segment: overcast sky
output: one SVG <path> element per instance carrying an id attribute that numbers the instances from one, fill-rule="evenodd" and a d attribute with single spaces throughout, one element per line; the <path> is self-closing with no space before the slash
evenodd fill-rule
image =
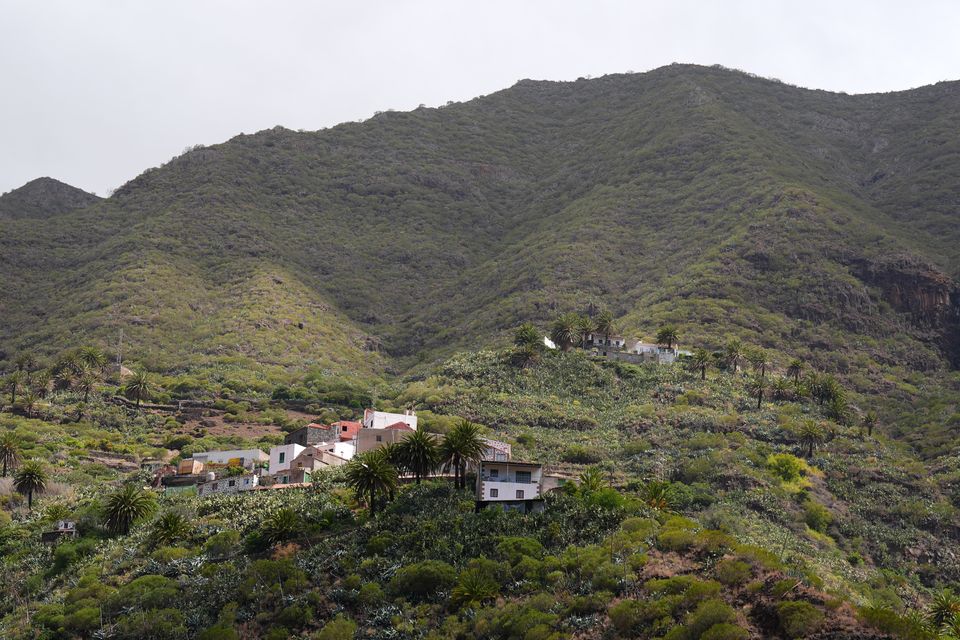
<path id="1" fill-rule="evenodd" d="M 276 125 L 313 130 L 370 116 L 376 111 L 465 100 L 504 88 L 523 78 L 570 80 L 587 75 L 648 70 L 676 61 L 730 66 L 802 86 L 857 93 L 903 89 L 960 77 L 960 2 L 855 0 L 659 1 L 443 1 L 144 0 L 0 0 L 0 193 L 45 174 L 102 195 L 195 144 L 209 144 Z"/>

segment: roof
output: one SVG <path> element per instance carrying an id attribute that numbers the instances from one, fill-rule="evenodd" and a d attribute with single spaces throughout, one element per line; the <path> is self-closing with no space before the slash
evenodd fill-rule
<path id="1" fill-rule="evenodd" d="M 387 426 L 383 428 L 386 430 L 401 430 L 411 431 L 415 430 L 406 423 L 402 421 L 400 421 Z"/>
<path id="2" fill-rule="evenodd" d="M 537 467 L 543 467 L 542 463 L 531 462 L 509 461 L 485 460 L 480 461 L 483 463 L 499 464 L 516 466 Z"/>
<path id="3" fill-rule="evenodd" d="M 333 427 L 330 425 L 326 425 L 319 423 L 311 423 L 302 428 L 311 429 L 329 430 Z"/>
<path id="4" fill-rule="evenodd" d="M 486 438 L 481 438 L 487 446 L 502 451 L 508 451 L 512 449 L 511 445 L 507 443 L 500 441 L 492 439 Z"/>

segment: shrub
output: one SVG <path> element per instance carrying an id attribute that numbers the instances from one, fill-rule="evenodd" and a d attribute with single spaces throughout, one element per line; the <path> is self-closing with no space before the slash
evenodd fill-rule
<path id="1" fill-rule="evenodd" d="M 542 558 L 544 553 L 544 549 L 541 543 L 535 539 L 524 537 L 505 537 L 499 543 L 497 547 L 498 553 L 512 565 L 519 563 L 524 557 L 530 557 L 536 559 Z"/>
<path id="2" fill-rule="evenodd" d="M 829 510 L 824 506 L 812 500 L 808 499 L 804 504 L 804 519 L 807 525 L 813 530 L 821 533 L 825 533 L 833 519 Z"/>
<path id="3" fill-rule="evenodd" d="M 799 458 L 790 454 L 785 453 L 770 455 L 767 460 L 767 466 L 771 473 L 775 476 L 786 482 L 794 482 L 800 479 L 807 469 L 806 463 Z"/>
<path id="4" fill-rule="evenodd" d="M 363 606 L 376 606 L 383 602 L 385 598 L 384 592 L 380 585 L 374 582 L 369 582 L 362 585 L 359 591 L 358 600 Z"/>
<path id="5" fill-rule="evenodd" d="M 707 631 L 715 626 L 732 623 L 737 618 L 733 609 L 720 599 L 709 599 L 700 603 L 695 610 L 689 613 L 685 618 L 682 626 L 676 627 L 665 637 L 670 640 L 696 640 L 702 637 Z"/>
<path id="6" fill-rule="evenodd" d="M 777 608 L 778 617 L 781 629 L 788 638 L 803 638 L 815 632 L 821 625 L 824 619 L 824 614 L 809 602 L 801 601 L 787 601 L 778 603 Z"/>
<path id="7" fill-rule="evenodd" d="M 313 636 L 313 640 L 352 640 L 357 629 L 357 625 L 351 620 L 341 615 L 325 624 L 323 628 Z"/>
<path id="8" fill-rule="evenodd" d="M 865 623 L 883 632 L 904 640 L 931 640 L 933 636 L 925 627 L 921 621 L 916 619 L 899 615 L 889 608 L 883 607 L 865 607 L 858 610 L 859 617 Z"/>
<path id="9" fill-rule="evenodd" d="M 681 529 L 665 529 L 658 535 L 657 540 L 658 547 L 665 551 L 674 551 L 679 552 L 684 551 L 692 547 L 696 538 L 692 531 Z"/>
<path id="10" fill-rule="evenodd" d="M 171 605 L 179 591 L 176 581 L 159 575 L 145 575 L 133 580 L 119 589 L 109 603 L 110 610 L 118 611 L 132 607 L 146 609 L 159 609 Z"/>
<path id="11" fill-rule="evenodd" d="M 444 561 L 428 560 L 422 562 L 406 566 L 397 571 L 390 583 L 390 589 L 395 595 L 409 598 L 415 601 L 425 599 L 430 596 L 449 588 L 456 582 L 457 577 L 455 569 Z"/>
<path id="12" fill-rule="evenodd" d="M 221 559 L 229 556 L 238 548 L 240 541 L 240 533 L 234 530 L 225 530 L 214 535 L 209 538 L 204 546 L 204 550 L 207 555 L 214 559 Z"/>
<path id="13" fill-rule="evenodd" d="M 613 625 L 617 632 L 624 635 L 630 633 L 639 623 L 643 618 L 644 603 L 631 599 L 625 599 L 610 607 L 608 615 Z"/>
<path id="14" fill-rule="evenodd" d="M 451 594 L 451 599 L 454 605 L 459 607 L 472 606 L 494 599 L 499 595 L 499 585 L 488 573 L 480 569 L 467 569 L 462 572 L 457 583 Z"/>
<path id="15" fill-rule="evenodd" d="M 586 448 L 580 445 L 574 445 L 567 448 L 563 453 L 561 458 L 564 462 L 580 464 L 593 464 L 601 461 L 602 457 L 597 451 Z"/>
<path id="16" fill-rule="evenodd" d="M 744 629 L 734 624 L 728 623 L 721 623 L 713 625 L 704 634 L 700 636 L 700 640 L 747 640 L 749 633 Z"/>
<path id="17" fill-rule="evenodd" d="M 730 586 L 739 585 L 744 583 L 752 576 L 752 568 L 748 563 L 736 560 L 728 559 L 720 561 L 716 566 L 716 574 L 717 580 L 723 584 Z"/>

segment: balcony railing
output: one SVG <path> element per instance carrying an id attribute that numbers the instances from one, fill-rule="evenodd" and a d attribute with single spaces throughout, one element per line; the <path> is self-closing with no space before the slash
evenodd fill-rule
<path id="1" fill-rule="evenodd" d="M 522 484 L 538 484 L 540 480 L 530 477 L 518 478 L 511 474 L 491 476 L 490 474 L 481 474 L 481 480 L 485 482 L 496 482 Z"/>

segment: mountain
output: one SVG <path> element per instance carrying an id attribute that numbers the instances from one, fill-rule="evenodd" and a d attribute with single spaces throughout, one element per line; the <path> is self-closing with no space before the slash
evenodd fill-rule
<path id="1" fill-rule="evenodd" d="M 30 218 L 41 218 L 69 212 L 89 206 L 102 200 L 97 196 L 49 177 L 41 177 L 27 183 L 21 187 L 0 196 L 0 219 L 17 217 Z"/>
<path id="2" fill-rule="evenodd" d="M 674 65 L 646 73 L 559 82 L 524 81 L 492 95 L 435 109 L 382 113 L 367 121 L 315 132 L 294 132 L 279 127 L 188 152 L 129 181 L 109 198 L 75 210 L 51 205 L 41 224 L 21 214 L 0 219 L 1 348 L 9 359 L 18 349 L 46 350 L 83 339 L 115 343 L 122 327 L 132 357 L 166 370 L 258 361 L 281 368 L 323 367 L 333 371 L 402 371 L 422 360 L 497 340 L 524 319 L 546 324 L 564 310 L 611 309 L 626 332 L 650 335 L 663 322 L 678 324 L 685 342 L 716 348 L 733 335 L 834 371 L 896 367 L 929 372 L 960 363 L 959 214 L 960 197 L 960 84 L 951 82 L 890 94 L 850 95 L 803 89 L 724 68 Z"/>

